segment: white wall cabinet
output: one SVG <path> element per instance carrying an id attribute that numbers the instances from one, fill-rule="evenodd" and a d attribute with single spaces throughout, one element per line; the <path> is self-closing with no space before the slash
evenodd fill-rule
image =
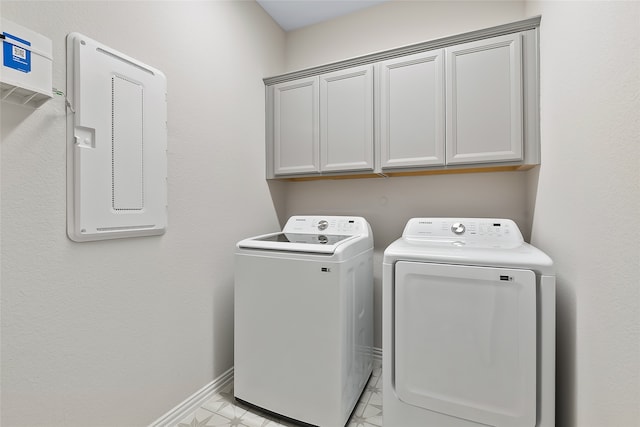
<path id="1" fill-rule="evenodd" d="M 321 171 L 325 172 L 340 171 L 372 171 L 374 167 L 373 152 L 374 148 L 373 133 L 373 65 L 361 66 L 331 73 L 320 76 L 320 131 Z"/>
<path id="2" fill-rule="evenodd" d="M 278 176 L 283 175 L 314 174 L 322 172 L 374 170 L 373 145 L 373 65 L 368 65 L 274 85 L 272 89 L 272 133 L 273 173 Z"/>
<path id="3" fill-rule="evenodd" d="M 388 51 L 275 78 L 264 80 L 267 87 L 267 178 L 375 173 L 384 175 L 484 168 L 515 170 L 539 164 L 539 113 L 538 30 L 540 17 L 528 20 Z"/>
<path id="4" fill-rule="evenodd" d="M 461 164 L 491 162 L 521 161 L 523 154 L 523 116 L 521 34 L 517 33 L 454 46 L 446 49 L 446 119 L 447 127 L 446 150 L 446 164 Z"/>
<path id="5" fill-rule="evenodd" d="M 379 119 L 381 168 L 433 166 L 445 164 L 444 48 L 433 51 L 412 55 L 382 62 L 379 66 Z"/>
<path id="6" fill-rule="evenodd" d="M 379 95 L 380 162 L 382 171 L 397 168 L 412 168 L 445 165 L 465 165 L 481 163 L 519 162 L 523 160 L 523 134 L 522 35 L 518 33 L 463 44 L 382 62 L 379 66 Z"/>
<path id="7" fill-rule="evenodd" d="M 281 175 L 307 173 L 316 173 L 320 171 L 319 164 L 319 89 L 318 76 L 279 84 L 273 87 L 273 150 L 274 174 Z"/>

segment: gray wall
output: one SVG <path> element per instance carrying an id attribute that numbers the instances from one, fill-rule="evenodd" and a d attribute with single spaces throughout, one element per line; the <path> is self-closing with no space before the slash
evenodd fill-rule
<path id="1" fill-rule="evenodd" d="M 542 15 L 541 38 L 541 105 L 542 165 L 537 174 L 531 174 L 531 187 L 535 187 L 532 243 L 541 247 L 555 260 L 557 269 L 558 425 L 588 427 L 612 426 L 631 427 L 640 426 L 640 229 L 634 225 L 640 217 L 640 2 L 533 2 L 528 4 L 528 13 Z"/>
<path id="2" fill-rule="evenodd" d="M 284 59 L 284 33 L 255 2 L 24 2 L 1 1 L 1 16 L 51 38 L 54 47 L 53 86 L 65 90 L 65 34 L 77 31 L 165 72 L 168 82 L 168 166 L 169 226 L 164 236 L 74 244 L 66 237 L 65 203 L 66 171 L 64 98 L 58 95 L 36 112 L 2 103 L 2 218 L 2 409 L 1 426 L 145 426 L 233 366 L 233 244 L 242 238 L 279 227 L 274 199 L 264 179 L 264 76 L 281 72 Z"/>

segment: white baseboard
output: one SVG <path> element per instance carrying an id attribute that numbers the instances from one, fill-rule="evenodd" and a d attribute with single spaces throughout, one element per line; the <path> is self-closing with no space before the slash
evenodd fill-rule
<path id="1" fill-rule="evenodd" d="M 164 427 L 175 426 L 181 420 L 199 408 L 205 402 L 219 391 L 230 382 L 233 381 L 234 372 L 234 368 L 232 367 L 217 378 L 194 393 L 181 403 L 149 425 L 149 427 Z M 382 349 L 373 347 L 373 354 L 374 366 L 381 366 L 382 356 Z"/>
<path id="2" fill-rule="evenodd" d="M 374 347 L 373 350 L 373 360 L 381 365 L 382 359 L 382 350 L 383 349 Z"/>
<path id="3" fill-rule="evenodd" d="M 152 423 L 148 427 L 165 427 L 174 426 L 185 417 L 196 410 L 210 398 L 218 392 L 230 382 L 233 381 L 233 367 L 197 391 L 182 402 Z"/>

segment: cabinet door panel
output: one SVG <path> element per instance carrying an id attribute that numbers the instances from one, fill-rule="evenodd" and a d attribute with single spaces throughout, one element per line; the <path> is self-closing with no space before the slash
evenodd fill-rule
<path id="1" fill-rule="evenodd" d="M 373 170 L 373 65 L 368 65 L 334 72 L 320 76 L 320 127 L 321 171 L 368 170 Z"/>
<path id="2" fill-rule="evenodd" d="M 445 129 L 444 92 L 444 49 L 432 51 L 386 61 L 380 64 L 380 132 L 381 168 L 432 166 L 444 164 Z"/>
<path id="3" fill-rule="evenodd" d="M 447 164 L 511 161 L 522 160 L 523 130 L 521 34 L 511 34 L 447 48 L 447 89 L 446 93 L 447 111 Z"/>
<path id="4" fill-rule="evenodd" d="M 307 173 L 319 172 L 319 132 L 318 109 L 318 77 L 308 78 L 280 84 L 274 86 L 274 109 L 273 113 L 274 127 L 274 173 L 277 175 Z"/>

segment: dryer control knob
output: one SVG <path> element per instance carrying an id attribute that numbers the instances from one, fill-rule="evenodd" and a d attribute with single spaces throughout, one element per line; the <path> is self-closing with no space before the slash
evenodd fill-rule
<path id="1" fill-rule="evenodd" d="M 464 225 L 464 224 L 457 222 L 452 225 L 451 230 L 454 234 L 459 235 L 461 235 L 465 233 L 466 228 Z"/>
<path id="2" fill-rule="evenodd" d="M 317 228 L 321 231 L 327 229 L 328 225 L 329 225 L 328 221 L 324 220 L 322 220 L 318 222 L 318 224 Z"/>

